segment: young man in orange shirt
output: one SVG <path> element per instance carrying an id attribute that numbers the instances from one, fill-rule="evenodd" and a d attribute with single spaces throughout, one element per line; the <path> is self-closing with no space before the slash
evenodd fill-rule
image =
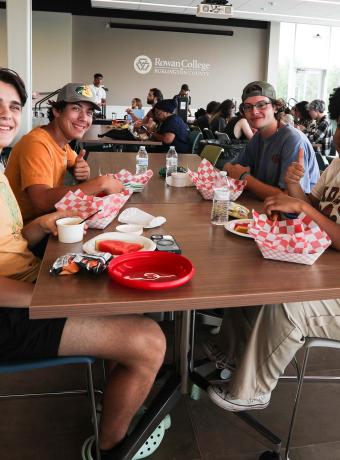
<path id="1" fill-rule="evenodd" d="M 81 139 L 92 123 L 93 111 L 99 108 L 88 85 L 70 83 L 61 88 L 56 102 L 52 102 L 48 114 L 50 121 L 48 125 L 35 128 L 21 139 L 12 149 L 5 173 L 18 202 L 25 222 L 32 220 L 35 217 L 53 211 L 56 203 L 70 190 L 75 190 L 79 188 L 88 195 L 92 195 L 102 192 L 109 194 L 121 192 L 122 184 L 111 176 L 101 176 L 89 181 L 90 169 L 83 157 L 85 152 L 83 150 L 78 156 L 69 145 L 69 141 Z M 74 186 L 64 186 L 64 177 L 68 169 L 79 183 Z"/>

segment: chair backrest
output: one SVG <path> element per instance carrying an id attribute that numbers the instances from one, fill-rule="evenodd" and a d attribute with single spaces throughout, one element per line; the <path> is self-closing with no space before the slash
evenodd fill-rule
<path id="1" fill-rule="evenodd" d="M 216 130 L 215 135 L 217 139 L 221 145 L 229 144 L 232 142 L 227 134 L 222 132 L 217 131 Z"/>
<path id="2" fill-rule="evenodd" d="M 192 131 L 188 134 L 190 145 L 191 143 L 191 153 L 195 154 L 199 154 L 201 149 L 200 142 L 202 140 L 203 136 L 201 131 Z"/>
<path id="3" fill-rule="evenodd" d="M 203 134 L 203 138 L 206 139 L 212 139 L 212 140 L 216 139 L 212 131 L 208 128 L 204 128 L 202 132 Z"/>
<path id="4" fill-rule="evenodd" d="M 224 149 L 221 147 L 217 145 L 205 145 L 200 155 L 201 157 L 206 159 L 211 162 L 214 166 L 216 164 L 221 154 L 223 153 Z"/>

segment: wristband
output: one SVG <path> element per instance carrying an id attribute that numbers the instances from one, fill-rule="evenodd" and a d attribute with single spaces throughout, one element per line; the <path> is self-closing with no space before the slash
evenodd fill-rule
<path id="1" fill-rule="evenodd" d="M 250 176 L 250 173 L 249 172 L 245 172 L 241 174 L 239 178 L 239 180 L 243 180 L 248 176 Z"/>

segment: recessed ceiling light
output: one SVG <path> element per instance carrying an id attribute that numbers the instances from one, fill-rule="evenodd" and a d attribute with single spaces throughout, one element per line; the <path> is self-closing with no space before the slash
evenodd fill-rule
<path id="1" fill-rule="evenodd" d="M 322 4 L 329 4 L 336 5 L 340 6 L 340 2 L 339 1 L 327 0 L 300 0 L 303 2 L 317 3 Z"/>

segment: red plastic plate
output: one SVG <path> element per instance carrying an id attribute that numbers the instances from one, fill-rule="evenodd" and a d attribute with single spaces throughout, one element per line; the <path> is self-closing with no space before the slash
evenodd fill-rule
<path id="1" fill-rule="evenodd" d="M 180 255 L 167 252 L 156 252 L 146 251 L 142 252 L 128 254 L 117 257 L 110 262 L 108 269 L 109 276 L 115 281 L 125 286 L 139 289 L 150 290 L 163 290 L 178 287 L 188 282 L 193 276 L 195 270 L 190 260 Z"/>

